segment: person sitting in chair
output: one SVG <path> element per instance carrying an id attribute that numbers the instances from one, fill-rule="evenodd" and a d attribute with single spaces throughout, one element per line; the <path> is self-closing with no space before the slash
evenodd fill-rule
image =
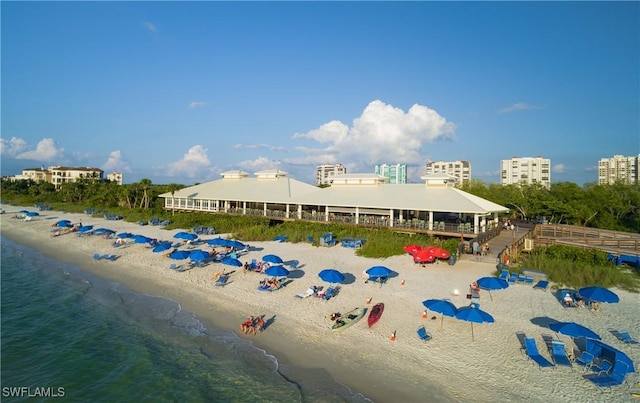
<path id="1" fill-rule="evenodd" d="M 246 334 L 247 334 L 253 325 L 254 319 L 254 317 L 253 316 L 249 316 L 241 325 L 241 331 Z"/>
<path id="2" fill-rule="evenodd" d="M 563 300 L 565 306 L 569 306 L 573 307 L 576 306 L 576 305 L 570 293 L 566 293 Z"/>

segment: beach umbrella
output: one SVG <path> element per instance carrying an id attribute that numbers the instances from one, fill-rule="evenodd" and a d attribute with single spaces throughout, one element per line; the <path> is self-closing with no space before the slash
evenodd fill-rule
<path id="1" fill-rule="evenodd" d="M 450 258 L 450 253 L 445 249 L 440 247 L 434 246 L 428 246 L 424 248 L 423 249 L 423 250 L 427 250 L 431 252 L 431 254 L 437 258 L 446 259 Z"/>
<path id="2" fill-rule="evenodd" d="M 551 323 L 548 327 L 552 330 L 558 333 L 569 336 L 573 338 L 588 337 L 588 338 L 600 340 L 602 338 L 590 329 L 583 326 L 574 322 L 557 322 Z"/>
<path id="3" fill-rule="evenodd" d="M 189 255 L 189 259 L 193 261 L 202 261 L 210 257 L 209 253 L 203 250 L 196 249 L 196 250 L 191 251 Z"/>
<path id="4" fill-rule="evenodd" d="M 471 323 L 472 341 L 474 340 L 474 336 L 473 323 L 494 323 L 494 318 L 490 314 L 477 308 L 473 303 L 471 306 L 464 307 L 457 310 L 455 317 L 460 320 L 467 321 Z"/>
<path id="5" fill-rule="evenodd" d="M 172 259 L 177 260 L 182 260 L 186 259 L 190 256 L 190 252 L 185 250 L 176 250 L 178 251 L 174 251 L 168 256 Z"/>
<path id="6" fill-rule="evenodd" d="M 133 238 L 135 235 L 131 233 L 127 232 L 123 232 L 116 235 L 119 238 Z"/>
<path id="7" fill-rule="evenodd" d="M 83 226 L 79 227 L 77 232 L 82 233 L 84 233 L 93 229 L 93 225 L 85 225 L 87 226 Z"/>
<path id="8" fill-rule="evenodd" d="M 442 331 L 443 320 L 444 316 L 455 317 L 457 310 L 456 306 L 451 302 L 447 300 L 439 299 L 430 299 L 423 301 L 423 304 L 427 309 L 437 313 L 441 313 L 441 329 Z"/>
<path id="9" fill-rule="evenodd" d="M 384 277 L 388 277 L 393 271 L 390 269 L 386 267 L 382 266 L 374 266 L 366 270 L 366 272 L 372 280 L 376 280 L 377 278 Z"/>
<path id="10" fill-rule="evenodd" d="M 413 258 L 415 263 L 431 263 L 435 261 L 436 260 L 436 256 L 434 256 L 430 250 L 426 249 L 421 249 L 413 254 Z"/>
<path id="11" fill-rule="evenodd" d="M 273 263 L 277 264 L 281 264 L 284 262 L 279 256 L 271 254 L 263 256 L 262 260 L 265 262 Z"/>
<path id="12" fill-rule="evenodd" d="M 267 268 L 264 272 L 266 274 L 270 276 L 277 277 L 285 277 L 289 275 L 289 271 L 287 269 L 280 265 L 274 265 L 276 266 L 271 266 Z"/>
<path id="13" fill-rule="evenodd" d="M 27 214 L 31 212 L 28 210 L 20 210 L 19 213 L 22 214 Z"/>
<path id="14" fill-rule="evenodd" d="M 228 240 L 220 237 L 216 237 L 218 238 L 214 238 L 207 241 L 207 244 L 214 246 L 227 246 Z"/>
<path id="15" fill-rule="evenodd" d="M 164 241 L 160 243 L 152 249 L 152 252 L 157 253 L 162 252 L 171 248 L 172 245 L 171 242 Z"/>
<path id="16" fill-rule="evenodd" d="M 41 215 L 37 212 L 27 212 L 26 215 L 30 217 L 33 217 Z"/>
<path id="17" fill-rule="evenodd" d="M 188 240 L 188 241 L 192 241 L 198 238 L 198 235 L 196 234 L 182 231 L 177 233 L 174 236 L 174 238 Z"/>
<path id="18" fill-rule="evenodd" d="M 220 262 L 226 265 L 234 266 L 236 267 L 240 267 L 242 266 L 242 262 L 239 260 L 234 258 L 228 257 L 223 257 Z"/>
<path id="19" fill-rule="evenodd" d="M 508 282 L 502 279 L 495 277 L 482 277 L 476 281 L 479 288 L 489 291 L 490 299 L 492 300 L 491 290 L 499 290 L 507 288 L 509 286 Z"/>
<path id="20" fill-rule="evenodd" d="M 321 271 L 320 271 L 318 275 L 322 280 L 331 283 L 340 283 L 345 280 L 345 276 L 342 273 L 335 269 L 325 269 Z"/>
<path id="21" fill-rule="evenodd" d="M 153 239 L 143 235 L 134 235 L 133 240 L 134 238 L 134 242 L 140 244 L 147 243 L 153 241 L 151 240 Z"/>
<path id="22" fill-rule="evenodd" d="M 226 245 L 224 245 L 235 249 L 243 249 L 247 246 L 241 242 L 236 240 L 227 240 Z"/>
<path id="23" fill-rule="evenodd" d="M 411 245 L 407 245 L 402 249 L 406 252 L 412 255 L 421 250 L 422 248 L 421 246 L 413 244 L 409 244 Z"/>
<path id="24" fill-rule="evenodd" d="M 68 227 L 72 225 L 70 220 L 68 220 L 64 219 L 66 220 L 61 220 L 55 223 L 55 226 L 58 227 Z"/>
<path id="25" fill-rule="evenodd" d="M 110 235 L 115 233 L 116 232 L 110 229 L 101 227 L 101 228 L 94 229 L 92 232 L 95 234 L 105 234 Z"/>
<path id="26" fill-rule="evenodd" d="M 597 286 L 591 286 L 589 287 L 585 287 L 578 290 L 578 294 L 592 301 L 607 303 L 619 303 L 619 297 L 613 292 L 605 288 Z"/>

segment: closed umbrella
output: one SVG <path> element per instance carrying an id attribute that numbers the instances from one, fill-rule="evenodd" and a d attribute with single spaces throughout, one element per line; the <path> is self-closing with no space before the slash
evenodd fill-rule
<path id="1" fill-rule="evenodd" d="M 499 290 L 507 288 L 509 286 L 508 282 L 502 279 L 495 277 L 484 277 L 477 280 L 476 282 L 479 288 L 490 291 L 489 292 L 490 297 L 492 301 L 491 290 Z"/>
<path id="2" fill-rule="evenodd" d="M 590 329 L 583 326 L 574 322 L 556 322 L 549 325 L 548 327 L 552 330 L 558 333 L 569 336 L 573 338 L 586 337 L 599 340 L 602 338 L 599 335 Z"/>
<path id="3" fill-rule="evenodd" d="M 472 341 L 474 340 L 474 336 L 473 323 L 494 323 L 494 318 L 490 314 L 475 307 L 475 305 L 468 306 L 458 309 L 455 316 L 457 319 L 467 321 L 471 323 Z"/>
<path id="4" fill-rule="evenodd" d="M 263 256 L 262 260 L 265 262 L 273 263 L 277 264 L 281 264 L 284 262 L 279 256 L 271 254 L 270 254 Z"/>
<path id="5" fill-rule="evenodd" d="M 605 288 L 597 286 L 592 286 L 588 287 L 585 287 L 578 290 L 578 294 L 592 301 L 607 303 L 618 303 L 619 299 L 618 295 L 611 291 Z"/>
<path id="6" fill-rule="evenodd" d="M 318 276 L 324 281 L 331 283 L 340 283 L 345 280 L 345 276 L 342 273 L 335 269 L 325 269 L 320 272 L 319 272 Z"/>
<path id="7" fill-rule="evenodd" d="M 423 301 L 423 304 L 427 309 L 442 315 L 441 320 L 441 329 L 442 331 L 443 320 L 444 316 L 455 317 L 457 310 L 456 306 L 451 302 L 447 300 L 439 299 L 430 299 Z"/>

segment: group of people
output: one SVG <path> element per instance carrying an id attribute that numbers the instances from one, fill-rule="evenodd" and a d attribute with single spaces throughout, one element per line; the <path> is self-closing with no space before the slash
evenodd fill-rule
<path id="1" fill-rule="evenodd" d="M 270 277 L 262 281 L 260 281 L 260 285 L 266 287 L 273 289 L 276 289 L 280 287 L 281 283 L 281 281 L 275 277 Z"/>
<path id="2" fill-rule="evenodd" d="M 265 323 L 263 317 L 264 316 L 253 317 L 255 316 L 250 316 L 241 324 L 240 328 L 243 333 L 257 335 L 257 332 L 263 332 Z"/>
<path id="3" fill-rule="evenodd" d="M 262 273 L 269 267 L 270 267 L 270 263 L 268 262 L 258 262 L 254 264 L 249 264 L 249 262 L 245 262 L 243 269 L 244 274 L 245 273 L 251 271 Z"/>
<path id="4" fill-rule="evenodd" d="M 565 306 L 570 307 L 585 307 L 585 299 L 577 293 L 574 298 L 571 294 L 567 292 L 563 298 L 563 302 Z M 591 301 L 588 306 L 593 312 L 598 313 L 599 311 L 599 302 L 595 301 Z"/>

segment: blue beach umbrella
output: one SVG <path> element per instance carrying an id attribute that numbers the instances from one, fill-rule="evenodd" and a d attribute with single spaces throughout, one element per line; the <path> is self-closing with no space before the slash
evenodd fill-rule
<path id="1" fill-rule="evenodd" d="M 271 266 L 267 268 L 264 272 L 266 274 L 270 276 L 277 277 L 285 277 L 289 275 L 289 271 L 287 269 L 280 265 L 274 265 L 276 266 Z"/>
<path id="2" fill-rule="evenodd" d="M 271 254 L 263 256 L 262 260 L 265 262 L 273 263 L 277 264 L 281 264 L 284 262 L 279 256 Z"/>
<path id="3" fill-rule="evenodd" d="M 65 218 L 65 220 L 61 220 L 55 223 L 55 226 L 61 228 L 65 227 L 69 227 L 72 225 L 70 220 L 66 220 Z"/>
<path id="4" fill-rule="evenodd" d="M 201 250 L 192 250 L 189 255 L 189 259 L 195 261 L 202 261 L 210 257 L 210 255 L 208 252 Z"/>
<path id="5" fill-rule="evenodd" d="M 116 232 L 112 230 L 107 228 L 99 227 L 101 228 L 94 229 L 92 232 L 95 234 L 103 234 L 110 235 L 115 233 Z"/>
<path id="6" fill-rule="evenodd" d="M 185 250 L 176 250 L 178 251 L 174 251 L 168 256 L 172 259 L 177 260 L 182 260 L 186 259 L 190 256 L 190 252 Z"/>
<path id="7" fill-rule="evenodd" d="M 119 238 L 133 238 L 135 235 L 131 233 L 127 232 L 123 232 L 116 235 Z"/>
<path id="8" fill-rule="evenodd" d="M 228 240 L 227 245 L 224 245 L 236 249 L 243 249 L 247 246 L 245 244 L 239 241 L 235 240 Z"/>
<path id="9" fill-rule="evenodd" d="M 443 320 L 444 316 L 454 317 L 457 311 L 457 307 L 451 302 L 447 300 L 437 299 L 430 299 L 423 301 L 423 304 L 427 309 L 437 313 L 441 313 L 441 329 L 442 331 Z"/>
<path id="10" fill-rule="evenodd" d="M 218 237 L 216 238 L 214 238 L 207 241 L 207 244 L 214 246 L 227 246 L 227 243 L 228 241 L 229 240 Z"/>
<path id="11" fill-rule="evenodd" d="M 592 286 L 588 287 L 585 287 L 578 290 L 578 294 L 592 301 L 607 303 L 618 303 L 619 299 L 618 295 L 611 291 L 605 288 L 597 286 Z"/>
<path id="12" fill-rule="evenodd" d="M 508 282 L 502 279 L 495 277 L 482 277 L 476 281 L 479 288 L 489 291 L 490 299 L 492 300 L 491 290 L 499 290 L 508 288 L 509 286 Z"/>
<path id="13" fill-rule="evenodd" d="M 85 225 L 87 226 L 83 226 L 79 227 L 77 232 L 82 233 L 84 233 L 93 229 L 93 225 Z"/>
<path id="14" fill-rule="evenodd" d="M 376 280 L 377 278 L 384 277 L 388 277 L 393 271 L 390 269 L 386 267 L 382 266 L 374 266 L 366 270 L 366 272 L 369 275 L 372 280 Z"/>
<path id="15" fill-rule="evenodd" d="M 325 269 L 321 271 L 320 271 L 318 275 L 322 280 L 331 283 L 341 283 L 345 280 L 345 276 L 342 273 L 335 269 Z"/>
<path id="16" fill-rule="evenodd" d="M 160 243 L 152 249 L 152 252 L 157 253 L 162 252 L 171 248 L 172 245 L 171 242 L 164 241 Z"/>
<path id="17" fill-rule="evenodd" d="M 556 322 L 549 325 L 548 327 L 552 330 L 558 333 L 569 336 L 573 338 L 588 337 L 588 338 L 600 340 L 601 338 L 600 336 L 588 328 L 574 322 Z"/>
<path id="18" fill-rule="evenodd" d="M 39 216 L 40 214 L 36 212 L 29 212 L 25 214 L 28 216 L 31 217 Z"/>
<path id="19" fill-rule="evenodd" d="M 469 306 L 458 309 L 455 315 L 456 319 L 467 321 L 471 323 L 472 336 L 472 341 L 474 340 L 474 336 L 473 323 L 494 323 L 494 318 L 490 314 L 477 308 L 473 305 Z"/>
<path id="20" fill-rule="evenodd" d="M 153 239 L 143 235 L 134 235 L 133 240 L 134 238 L 134 242 L 139 244 L 151 242 L 152 240 Z"/>
<path id="21" fill-rule="evenodd" d="M 226 265 L 234 266 L 236 267 L 240 267 L 242 266 L 242 262 L 240 262 L 240 260 L 234 258 L 228 257 L 223 257 L 220 262 Z"/>
<path id="22" fill-rule="evenodd" d="M 187 240 L 191 240 L 192 241 L 198 238 L 198 236 L 197 234 L 181 231 L 183 232 L 179 232 L 174 235 L 174 238 Z"/>

